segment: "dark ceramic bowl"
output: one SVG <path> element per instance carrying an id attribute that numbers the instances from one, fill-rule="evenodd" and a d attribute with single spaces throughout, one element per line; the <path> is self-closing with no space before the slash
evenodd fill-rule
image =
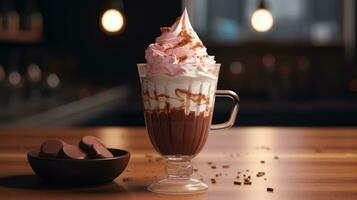
<path id="1" fill-rule="evenodd" d="M 35 173 L 44 180 L 52 183 L 65 184 L 94 184 L 108 182 L 112 181 L 122 173 L 126 167 L 129 161 L 130 157 L 130 153 L 124 150 L 116 149 L 109 149 L 114 156 L 113 158 L 91 159 L 78 160 L 70 159 L 42 158 L 38 156 L 39 152 L 35 150 L 31 151 L 27 154 L 29 164 Z"/>

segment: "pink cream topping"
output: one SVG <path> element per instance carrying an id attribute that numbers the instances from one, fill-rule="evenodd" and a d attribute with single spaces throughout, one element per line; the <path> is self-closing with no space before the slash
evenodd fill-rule
<path id="1" fill-rule="evenodd" d="M 192 27 L 186 9 L 185 9 L 181 17 L 180 16 L 171 27 L 161 27 L 161 35 L 157 37 L 155 43 L 149 45 L 145 53 L 145 57 L 147 61 L 147 65 L 146 69 L 148 74 L 162 74 L 170 76 L 185 75 L 193 76 L 200 75 L 207 75 L 211 76 L 215 66 L 214 56 L 209 56 L 205 47 L 200 39 Z"/>

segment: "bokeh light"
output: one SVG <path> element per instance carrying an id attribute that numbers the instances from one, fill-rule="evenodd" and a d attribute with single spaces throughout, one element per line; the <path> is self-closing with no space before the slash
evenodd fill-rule
<path id="1" fill-rule="evenodd" d="M 105 11 L 101 18 L 101 24 L 104 30 L 109 33 L 114 33 L 118 32 L 123 28 L 124 24 L 124 18 L 123 14 L 119 11 L 115 9 L 110 9 L 106 11 Z"/>
<path id="2" fill-rule="evenodd" d="M 4 81 L 6 78 L 6 74 L 4 69 L 3 66 L 0 65 L 0 81 Z"/>
<path id="3" fill-rule="evenodd" d="M 30 64 L 27 69 L 27 72 L 30 80 L 34 82 L 37 82 L 41 80 L 42 75 L 40 67 L 36 64 L 32 63 L 34 64 Z"/>
<path id="4" fill-rule="evenodd" d="M 20 85 L 22 81 L 22 77 L 19 72 L 15 71 L 12 71 L 9 75 L 8 79 L 10 84 L 16 87 L 19 86 L 20 86 Z"/>
<path id="5" fill-rule="evenodd" d="M 241 74 L 243 71 L 243 66 L 241 62 L 235 61 L 236 62 L 232 62 L 230 65 L 230 70 L 232 74 Z"/>
<path id="6" fill-rule="evenodd" d="M 47 78 L 47 83 L 50 88 L 57 88 L 60 84 L 60 80 L 58 76 L 56 74 L 52 73 L 53 74 L 49 74 Z"/>
<path id="7" fill-rule="evenodd" d="M 256 30 L 258 32 L 265 32 L 271 29 L 274 23 L 274 19 L 270 11 L 266 9 L 257 9 L 253 14 L 251 20 L 251 24 L 255 31 Z"/>

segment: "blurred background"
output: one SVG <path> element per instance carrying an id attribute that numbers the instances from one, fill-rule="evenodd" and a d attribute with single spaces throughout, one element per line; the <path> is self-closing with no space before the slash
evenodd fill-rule
<path id="1" fill-rule="evenodd" d="M 168 1 L 110 0 L 75 0 L 50 1 L 42 0 L 0 0 L 0 126 L 19 127 L 108 126 L 124 125 L 129 126 L 143 126 L 144 122 L 136 63 L 145 62 L 144 53 L 146 48 L 160 33 L 160 26 L 171 26 L 186 6 L 194 27 L 208 49 L 209 54 L 216 56 L 216 60 L 222 64 L 218 88 L 235 90 L 241 97 L 241 106 L 236 125 L 243 126 L 257 125 L 286 126 L 357 126 L 357 74 L 356 51 L 356 0 L 172 0 Z M 226 102 L 218 101 L 215 108 L 214 121 L 221 122 L 226 120 L 232 105 Z"/>

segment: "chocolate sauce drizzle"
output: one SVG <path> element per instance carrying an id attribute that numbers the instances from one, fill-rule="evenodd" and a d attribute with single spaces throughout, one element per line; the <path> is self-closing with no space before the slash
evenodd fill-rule
<path id="1" fill-rule="evenodd" d="M 176 89 L 175 92 L 176 97 L 171 97 L 165 94 L 158 94 L 157 91 L 153 91 L 154 96 L 150 96 L 149 92 L 146 89 L 142 94 L 145 100 L 145 97 L 151 100 L 162 101 L 165 101 L 165 108 L 161 109 L 156 109 L 159 110 L 163 110 L 167 111 L 170 109 L 170 105 L 167 99 L 172 99 L 177 100 L 181 102 L 180 108 L 182 109 L 186 107 L 186 99 L 196 103 L 197 106 L 206 104 L 209 105 L 210 101 L 209 97 L 203 94 L 199 93 L 192 93 L 185 89 Z M 162 100 L 162 98 L 166 99 Z"/>

